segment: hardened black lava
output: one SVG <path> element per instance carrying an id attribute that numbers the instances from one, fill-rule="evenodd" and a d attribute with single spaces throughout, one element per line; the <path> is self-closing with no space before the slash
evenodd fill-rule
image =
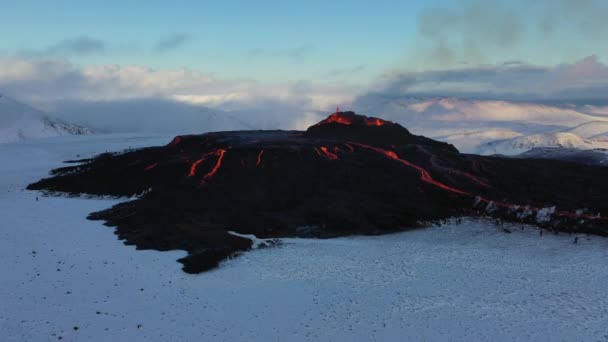
<path id="1" fill-rule="evenodd" d="M 380 234 L 419 227 L 428 222 L 454 216 L 493 216 L 507 220 L 534 223 L 556 230 L 608 235 L 608 221 L 598 214 L 608 213 L 608 184 L 606 168 L 551 160 L 486 157 L 459 153 L 452 145 L 414 135 L 398 124 L 349 112 L 337 112 L 305 131 L 244 131 L 220 132 L 176 137 L 168 145 L 112 154 L 103 154 L 77 165 L 53 170 L 50 177 L 29 185 L 27 189 L 76 194 L 127 196 L 142 194 L 139 198 L 90 215 L 90 219 L 105 221 L 106 225 L 116 227 L 117 236 L 140 249 L 169 250 L 186 250 L 189 256 L 179 260 L 187 273 L 197 273 L 216 267 L 220 261 L 252 247 L 252 241 L 240 234 L 252 234 L 265 239 L 296 236 L 324 238 L 356 234 Z"/>

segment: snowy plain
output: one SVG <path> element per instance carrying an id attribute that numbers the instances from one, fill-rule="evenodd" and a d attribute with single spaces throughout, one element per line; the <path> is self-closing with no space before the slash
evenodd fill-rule
<path id="1" fill-rule="evenodd" d="M 431 228 L 378 237 L 354 237 L 325 240 L 285 239 L 279 247 L 256 250 L 222 264 L 219 269 L 199 275 L 184 274 L 176 261 L 184 252 L 139 251 L 118 241 L 111 228 L 84 218 L 91 212 L 109 207 L 120 200 L 58 197 L 47 197 L 23 189 L 27 184 L 45 176 L 51 168 L 62 166 L 62 160 L 88 157 L 101 152 L 168 143 L 170 136 L 93 135 L 60 137 L 0 145 L 0 339 L 4 341 L 283 341 L 287 340 L 346 341 L 463 340 L 468 341 L 511 340 L 608 341 L 608 239 L 580 236 L 578 245 L 569 234 L 539 236 L 538 228 L 509 224 L 510 234 L 488 221 L 467 219 Z"/>

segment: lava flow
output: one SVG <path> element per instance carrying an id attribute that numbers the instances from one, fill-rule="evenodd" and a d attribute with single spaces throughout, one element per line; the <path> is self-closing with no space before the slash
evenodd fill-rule
<path id="1" fill-rule="evenodd" d="M 213 154 L 217 155 L 217 160 L 215 164 L 211 170 L 207 174 L 203 176 L 201 183 L 201 185 L 204 185 L 210 179 L 215 175 L 221 166 L 223 158 L 227 151 L 224 149 L 218 149 L 218 150 L 212 153 Z"/>
<path id="2" fill-rule="evenodd" d="M 329 150 L 326 146 L 322 146 L 318 148 L 315 147 L 314 149 L 318 155 L 326 158 L 329 160 L 338 160 L 339 158 L 337 154 L 330 151 Z"/>
<path id="3" fill-rule="evenodd" d="M 347 117 L 342 116 L 337 112 L 328 117 L 326 120 L 327 123 L 336 123 L 345 125 L 349 125 L 352 124 L 352 120 Z"/>
<path id="4" fill-rule="evenodd" d="M 177 136 L 166 146 L 144 148 L 114 155 L 104 154 L 80 164 L 53 170 L 51 176 L 29 185 L 27 189 L 80 194 L 122 196 L 140 195 L 135 199 L 89 215 L 89 219 L 100 220 L 113 227 L 120 238 L 139 249 L 184 250 L 189 254 L 180 260 L 186 272 L 195 273 L 216 267 L 220 261 L 252 247 L 252 240 L 229 233 L 253 234 L 262 240 L 293 236 L 323 238 L 356 234 L 377 234 L 418 227 L 430 222 L 456 216 L 493 216 L 501 219 L 540 225 L 557 230 L 595 234 L 608 236 L 608 220 L 602 219 L 608 212 L 608 185 L 605 168 L 557 161 L 476 156 L 460 153 L 452 145 L 413 134 L 394 122 L 338 111 L 304 131 L 239 131 Z"/>
<path id="5" fill-rule="evenodd" d="M 343 112 L 337 111 L 329 116 L 327 119 L 323 120 L 320 124 L 326 124 L 335 123 L 343 125 L 347 125 L 360 124 L 367 126 L 382 126 L 388 123 L 388 122 L 378 118 L 374 118 L 357 115 L 351 112 Z"/>
<path id="6" fill-rule="evenodd" d="M 149 171 L 157 167 L 158 165 L 158 163 L 155 163 L 151 164 L 147 166 L 146 166 L 144 170 L 147 171 Z"/>
<path id="7" fill-rule="evenodd" d="M 212 152 L 205 155 L 199 159 L 192 163 L 189 171 L 189 177 L 193 177 L 196 175 L 196 171 L 199 165 L 204 162 L 209 155 L 213 153 L 214 152 Z"/>
<path id="8" fill-rule="evenodd" d="M 425 182 L 429 184 L 433 185 L 447 191 L 461 195 L 471 195 L 466 192 L 449 186 L 440 182 L 434 180 L 430 175 L 428 171 L 423 168 L 404 159 L 399 158 L 399 157 L 395 152 L 388 150 L 363 144 L 352 143 L 363 148 L 371 150 L 386 156 L 389 158 L 399 162 L 406 166 L 416 169 L 420 172 L 420 179 Z"/>

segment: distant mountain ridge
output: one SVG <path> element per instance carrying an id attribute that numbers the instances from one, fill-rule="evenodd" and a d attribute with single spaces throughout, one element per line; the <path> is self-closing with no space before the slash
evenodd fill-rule
<path id="1" fill-rule="evenodd" d="M 0 93 L 0 143 L 6 143 L 23 141 L 33 139 L 67 135 L 77 135 L 92 134 L 91 130 L 82 126 L 68 123 L 62 120 L 50 117 L 46 113 L 12 99 Z"/>
<path id="2" fill-rule="evenodd" d="M 448 97 L 375 97 L 371 94 L 355 100 L 354 108 L 362 108 L 383 118 L 400 123 L 415 134 L 420 134 L 453 144 L 460 151 L 469 153 L 514 155 L 536 148 L 548 147 L 578 149 L 582 150 L 604 148 L 608 147 L 608 107 L 562 104 L 551 104 L 480 99 L 468 99 Z"/>
<path id="3" fill-rule="evenodd" d="M 582 150 L 578 149 L 558 148 L 544 147 L 546 148 L 535 148 L 513 157 L 518 158 L 551 159 L 572 162 L 587 165 L 608 166 L 608 150 L 602 149 Z"/>
<path id="4" fill-rule="evenodd" d="M 557 132 L 555 133 L 549 133 L 535 134 L 508 139 L 495 141 L 483 144 L 478 148 L 478 152 L 485 155 L 494 154 L 513 155 L 522 153 L 537 148 L 544 148 L 548 147 L 559 148 L 584 150 L 599 149 L 608 149 L 608 141 L 599 141 L 583 138 L 576 134 L 565 132 Z"/>

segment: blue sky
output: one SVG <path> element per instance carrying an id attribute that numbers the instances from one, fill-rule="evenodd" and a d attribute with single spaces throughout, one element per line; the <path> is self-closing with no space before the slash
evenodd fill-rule
<path id="1" fill-rule="evenodd" d="M 528 5 L 524 0 L 488 2 L 451 0 L 419 1 L 315 1 L 298 2 L 276 1 L 116 1 L 93 2 L 65 1 L 7 1 L 2 4 L 0 48 L 4 53 L 44 53 L 54 46 L 68 40 L 87 38 L 99 42 L 103 48 L 85 53 L 63 51 L 69 60 L 80 65 L 105 64 L 133 64 L 156 68 L 188 68 L 214 74 L 227 79 L 248 78 L 259 80 L 318 79 L 346 78 L 352 81 L 367 81 L 393 69 L 421 70 L 455 66 L 459 64 L 498 63 L 515 60 L 540 65 L 551 65 L 572 61 L 594 54 L 602 57 L 607 55 L 608 45 L 580 30 L 585 25 L 583 17 L 598 10 L 587 6 L 595 1 L 549 1 L 547 5 Z M 518 27 L 503 47 L 495 40 L 502 39 L 491 20 L 513 17 L 513 21 L 502 24 Z M 439 57 L 442 47 L 435 46 L 440 40 L 452 45 L 452 61 Z M 468 27 L 457 24 L 438 33 L 446 23 L 462 14 L 464 20 L 473 23 Z M 547 19 L 555 21 L 546 25 L 556 32 L 550 37 L 543 37 L 540 28 Z M 559 18 L 563 13 L 573 11 L 570 6 L 581 9 L 581 17 Z M 475 36 L 473 31 L 490 32 L 489 37 Z M 158 49 L 158 43 L 165 41 L 167 48 Z M 547 6 L 556 13 L 547 13 Z M 594 6 L 603 6 L 598 1 Z"/>
<path id="2" fill-rule="evenodd" d="M 284 1 L 213 1 L 139 2 L 111 1 L 82 3 L 73 1 L 35 2 L 21 1 L 2 5 L 10 7 L 10 16 L 5 10 L 0 23 L 0 31 L 13 33 L 0 36 L 0 47 L 7 51 L 42 50 L 66 39 L 84 36 L 104 41 L 104 50 L 94 54 L 70 56 L 72 60 L 80 64 L 116 63 L 121 64 L 138 64 L 156 68 L 189 67 L 233 78 L 249 77 L 260 79 L 302 78 L 313 75 L 319 77 L 343 69 L 354 68 L 367 75 L 380 72 L 389 65 L 396 64 L 406 52 L 405 41 L 416 33 L 416 15 L 425 2 L 355 1 L 309 1 L 294 5 Z M 183 44 L 169 51 L 157 51 L 153 48 L 160 40 L 183 36 Z"/>
<path id="3" fill-rule="evenodd" d="M 394 84 L 423 92 L 452 92 L 468 88 L 472 94 L 494 96 L 544 88 L 545 83 L 557 94 L 570 94 L 570 88 L 585 89 L 596 84 L 602 85 L 592 93 L 601 95 L 608 80 L 603 78 L 607 70 L 608 0 L 506 0 L 318 1 L 106 1 L 0 1 L 0 91 L 32 101 L 68 98 L 106 99 L 156 96 L 205 103 L 259 98 L 267 93 L 282 100 L 304 93 L 315 103 L 335 103 L 396 79 Z M 457 79 L 439 71 L 461 70 Z M 444 79 L 449 76 L 453 82 L 446 85 Z"/>

